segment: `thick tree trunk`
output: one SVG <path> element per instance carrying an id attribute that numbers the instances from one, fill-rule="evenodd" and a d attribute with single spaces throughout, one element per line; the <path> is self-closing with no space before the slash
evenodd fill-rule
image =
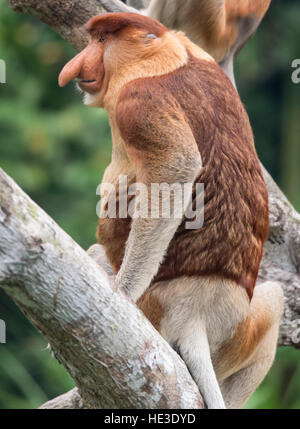
<path id="1" fill-rule="evenodd" d="M 76 408 L 89 407 L 194 408 L 203 406 L 200 396 L 183 363 L 158 334 L 138 310 L 122 296 L 112 292 L 105 275 L 81 248 L 77 245 L 1 171 L 0 181 L 0 284 L 49 341 L 59 361 L 63 363 L 74 379 L 78 388 L 48 403 L 43 407 L 56 408 Z M 286 296 L 286 305 L 280 331 L 279 345 L 300 346 L 300 217 L 266 171 L 265 176 L 269 192 L 270 208 L 270 234 L 266 244 L 258 281 L 275 280 L 281 284 Z M 103 11 L 96 0 L 9 0 L 13 10 L 31 13 L 49 25 L 78 50 L 82 49 L 87 43 L 87 37 L 83 29 L 84 23 L 92 16 Z"/>

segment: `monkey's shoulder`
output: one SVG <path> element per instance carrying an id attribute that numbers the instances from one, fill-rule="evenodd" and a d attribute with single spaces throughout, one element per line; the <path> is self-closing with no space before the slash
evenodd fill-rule
<path id="1" fill-rule="evenodd" d="M 193 143 L 194 139 L 190 125 L 183 109 L 176 97 L 169 91 L 164 90 L 156 79 L 139 79 L 126 85 L 121 91 L 118 98 L 115 110 L 116 123 L 126 146 L 135 146 L 139 148 L 149 148 L 153 151 L 165 150 L 172 140 L 174 146 Z M 181 138 L 185 135 L 185 139 Z"/>
<path id="2" fill-rule="evenodd" d="M 152 78 L 142 78 L 132 81 L 123 87 L 120 92 L 118 98 L 115 111 L 117 122 L 120 128 L 124 128 L 125 124 L 137 126 L 137 131 L 140 130 L 139 125 L 144 129 L 147 124 L 152 121 L 158 121 L 163 123 L 168 119 L 168 114 L 171 115 L 169 119 L 176 118 L 182 120 L 182 110 L 180 104 L 172 92 L 167 90 L 162 85 L 162 80 L 156 77 Z M 169 126 L 169 123 L 165 125 Z"/>
<path id="3" fill-rule="evenodd" d="M 166 74 L 136 79 L 124 85 L 119 94 L 116 106 L 116 114 L 119 126 L 133 126 L 139 130 L 139 125 L 145 130 L 143 126 L 147 123 L 155 121 L 163 126 L 164 122 L 168 126 L 175 119 L 183 120 L 188 115 L 201 120 L 205 111 L 205 117 L 214 118 L 218 112 L 222 114 L 221 120 L 228 117 L 234 120 L 247 120 L 248 116 L 237 92 L 229 79 L 217 63 L 195 57 L 190 54 L 186 64 L 171 72 Z"/>

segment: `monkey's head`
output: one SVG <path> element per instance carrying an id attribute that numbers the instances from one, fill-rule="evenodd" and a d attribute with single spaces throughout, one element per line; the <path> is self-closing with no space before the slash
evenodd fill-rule
<path id="1" fill-rule="evenodd" d="M 59 76 L 59 85 L 63 87 L 74 79 L 78 79 L 78 87 L 86 94 L 85 103 L 91 105 L 102 106 L 103 100 L 109 86 L 109 83 L 112 77 L 124 74 L 124 70 L 130 70 L 131 66 L 138 63 L 143 59 L 151 58 L 159 50 L 162 45 L 165 45 L 164 35 L 169 32 L 167 28 L 156 20 L 138 14 L 130 13 L 108 13 L 96 16 L 90 19 L 85 27 L 91 37 L 90 41 L 87 47 L 65 65 Z"/>

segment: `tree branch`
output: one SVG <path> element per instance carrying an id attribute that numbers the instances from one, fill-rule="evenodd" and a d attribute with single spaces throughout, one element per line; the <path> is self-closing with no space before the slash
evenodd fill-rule
<path id="1" fill-rule="evenodd" d="M 264 175 L 269 194 L 270 224 L 269 238 L 264 247 L 264 254 L 259 273 L 259 281 L 273 280 L 280 283 L 285 293 L 286 302 L 284 314 L 280 328 L 279 345 L 289 345 L 300 349 L 300 245 L 300 216 L 289 202 L 267 171 L 264 168 Z"/>
<path id="2" fill-rule="evenodd" d="M 42 409 L 84 409 L 83 401 L 82 400 L 80 396 L 77 388 L 75 388 L 63 395 L 59 396 L 56 398 L 47 402 L 39 408 Z"/>
<path id="3" fill-rule="evenodd" d="M 28 13 L 34 16 L 51 27 L 66 40 L 77 50 L 80 50 L 84 48 L 88 42 L 89 38 L 83 26 L 91 17 L 104 12 L 104 10 L 100 3 L 96 0 L 49 0 L 45 1 L 33 0 L 9 0 L 10 6 L 14 11 Z"/>
<path id="4" fill-rule="evenodd" d="M 127 3 L 130 6 L 134 7 L 135 9 L 140 10 L 145 8 L 145 6 L 143 2 L 143 0 L 127 0 L 126 4 Z"/>
<path id="5" fill-rule="evenodd" d="M 202 408 L 203 404 L 197 387 L 183 362 L 134 304 L 121 294 L 113 291 L 106 275 L 88 255 L 0 169 L 0 286 L 11 297 L 37 329 L 47 338 L 58 361 L 63 364 L 75 381 L 85 408 Z"/>

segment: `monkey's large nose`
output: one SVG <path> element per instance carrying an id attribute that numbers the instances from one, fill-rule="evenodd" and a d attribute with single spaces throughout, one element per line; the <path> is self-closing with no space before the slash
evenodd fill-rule
<path id="1" fill-rule="evenodd" d="M 81 71 L 84 59 L 84 51 L 82 51 L 70 61 L 65 65 L 60 74 L 58 80 L 59 86 L 62 87 L 66 86 L 68 83 L 79 76 Z"/>

